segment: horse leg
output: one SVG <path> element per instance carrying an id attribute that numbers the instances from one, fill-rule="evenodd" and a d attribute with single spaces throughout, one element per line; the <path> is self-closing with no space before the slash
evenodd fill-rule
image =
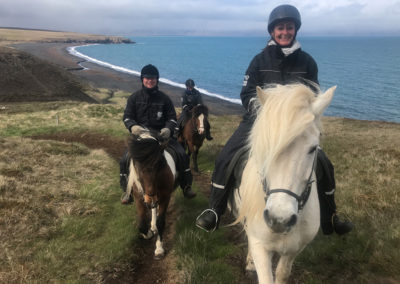
<path id="1" fill-rule="evenodd" d="M 272 264 L 272 260 L 273 252 L 266 251 L 266 250 L 262 242 L 254 237 L 248 236 L 249 248 L 250 252 L 253 257 L 254 263 L 257 273 L 259 284 L 273 284 Z"/>
<path id="2" fill-rule="evenodd" d="M 169 201 L 169 198 L 163 202 L 160 202 L 158 215 L 156 223 L 158 234 L 156 244 L 155 255 L 155 259 L 160 259 L 164 257 L 165 253 L 165 251 L 163 247 L 163 234 L 165 226 L 166 217 L 166 213 Z"/>
<path id="3" fill-rule="evenodd" d="M 135 200 L 138 218 L 138 224 L 139 236 L 144 239 L 151 239 L 154 235 L 150 229 L 149 231 L 148 219 L 147 221 L 146 211 L 146 207 L 143 201 L 139 199 L 135 196 Z"/>
<path id="4" fill-rule="evenodd" d="M 277 268 L 276 271 L 276 283 L 279 284 L 283 284 L 288 282 L 291 271 L 292 265 L 294 261 L 296 255 L 291 254 L 289 255 L 285 255 L 281 256 L 278 262 Z"/>
<path id="5" fill-rule="evenodd" d="M 155 207 L 151 209 L 152 218 L 151 219 L 151 225 L 150 229 L 155 235 L 158 232 L 156 223 L 157 219 L 157 207 Z"/>
<path id="6" fill-rule="evenodd" d="M 256 270 L 254 263 L 253 258 L 251 254 L 250 249 L 248 249 L 248 251 L 246 259 L 246 271 L 249 272 L 255 272 Z"/>
<path id="7" fill-rule="evenodd" d="M 197 159 L 198 153 L 199 151 L 197 147 L 195 145 L 194 149 L 195 147 L 193 154 L 193 158 L 192 156 L 194 169 L 195 172 L 199 172 L 198 168 Z"/>

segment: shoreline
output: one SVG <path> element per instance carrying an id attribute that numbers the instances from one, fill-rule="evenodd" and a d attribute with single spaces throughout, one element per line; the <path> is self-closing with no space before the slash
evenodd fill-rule
<path id="1" fill-rule="evenodd" d="M 26 43 L 14 44 L 13 47 L 17 49 L 28 53 L 61 67 L 77 77 L 81 82 L 95 88 L 117 89 L 133 93 L 135 91 L 141 88 L 141 81 L 139 75 L 125 73 L 112 68 L 100 65 L 90 61 L 83 61 L 81 57 L 70 54 L 67 49 L 78 46 L 76 44 L 62 43 Z M 244 108 L 238 104 L 202 93 L 204 104 L 208 106 L 211 115 L 240 115 L 244 114 Z M 160 90 L 164 92 L 169 96 L 176 107 L 181 107 L 181 103 L 180 98 L 185 89 L 160 81 L 159 84 Z"/>

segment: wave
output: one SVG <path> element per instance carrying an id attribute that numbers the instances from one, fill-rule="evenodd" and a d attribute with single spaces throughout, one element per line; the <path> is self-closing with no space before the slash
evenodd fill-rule
<path id="1" fill-rule="evenodd" d="M 119 72 L 125 73 L 133 75 L 140 77 L 140 71 L 133 70 L 119 66 L 93 58 L 82 53 L 76 50 L 76 48 L 84 46 L 89 46 L 87 45 L 81 45 L 79 46 L 75 46 L 67 47 L 68 53 L 74 56 L 82 58 L 88 61 L 104 67 L 110 68 Z M 210 92 L 205 89 L 197 88 L 200 93 L 211 97 L 215 97 L 227 101 L 237 104 L 241 104 L 242 103 L 240 99 L 236 99 L 228 98 L 216 93 Z M 166 78 L 160 78 L 159 81 L 166 84 L 180 88 L 184 89 L 186 88 L 185 84 L 178 83 L 173 81 Z"/>

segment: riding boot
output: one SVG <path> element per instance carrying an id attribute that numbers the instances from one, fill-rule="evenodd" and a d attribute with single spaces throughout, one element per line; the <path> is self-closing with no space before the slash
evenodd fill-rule
<path id="1" fill-rule="evenodd" d="M 192 183 L 193 177 L 191 173 L 190 169 L 188 169 L 184 171 L 183 176 L 181 183 L 181 189 L 182 187 L 184 197 L 190 199 L 194 198 L 196 195 L 196 194 L 192 189 L 191 185 Z"/>
<path id="2" fill-rule="evenodd" d="M 130 194 L 126 193 L 127 186 L 128 182 L 129 166 L 130 157 L 128 151 L 126 151 L 122 157 L 120 161 L 120 186 L 123 192 L 123 193 L 121 197 L 121 203 L 124 204 L 128 204 L 133 202 L 133 198 L 132 194 Z"/>
<path id="3" fill-rule="evenodd" d="M 211 133 L 210 128 L 210 126 L 207 120 L 205 127 L 205 131 L 206 133 L 205 138 L 209 141 L 213 140 L 213 136 L 212 138 L 210 131 Z"/>
<path id="4" fill-rule="evenodd" d="M 205 138 L 209 141 L 213 140 L 213 137 L 211 136 L 210 129 L 206 129 L 206 133 Z"/>
<path id="5" fill-rule="evenodd" d="M 216 188 L 212 186 L 211 187 L 210 204 L 210 208 L 203 211 L 196 219 L 196 226 L 208 232 L 211 232 L 219 228 L 220 217 L 224 212 L 227 205 L 227 201 L 229 193 L 225 188 Z"/>
<path id="6" fill-rule="evenodd" d="M 318 191 L 318 194 L 320 202 L 321 224 L 321 229 L 325 235 L 329 235 L 335 232 L 339 235 L 342 235 L 350 232 L 354 227 L 353 223 L 347 220 L 341 221 L 339 217 L 336 212 L 336 207 L 334 199 L 334 193 L 327 195 L 326 193 Z"/>
<path id="7" fill-rule="evenodd" d="M 317 189 L 320 206 L 321 228 L 324 234 L 327 235 L 331 234 L 335 232 L 340 235 L 345 234 L 349 232 L 353 229 L 354 225 L 349 221 L 341 221 L 336 213 L 336 205 L 334 197 L 335 187 L 334 170 L 333 166 L 321 148 L 318 152 L 316 173 L 317 177 Z"/>

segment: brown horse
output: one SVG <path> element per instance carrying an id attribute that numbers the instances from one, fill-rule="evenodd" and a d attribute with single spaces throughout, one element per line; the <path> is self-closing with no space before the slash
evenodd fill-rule
<path id="1" fill-rule="evenodd" d="M 205 138 L 206 133 L 205 128 L 208 123 L 208 108 L 204 105 L 196 105 L 191 111 L 191 117 L 185 124 L 182 131 L 180 136 L 178 137 L 178 141 L 186 147 L 187 147 L 188 155 L 192 155 L 194 171 L 198 172 L 197 158 L 199 150 L 202 145 Z"/>
<path id="2" fill-rule="evenodd" d="M 136 135 L 132 133 L 129 143 L 129 152 L 131 157 L 130 164 L 130 170 L 127 189 L 133 193 L 138 217 L 138 226 L 140 237 L 146 239 L 150 239 L 158 233 L 156 244 L 155 255 L 155 259 L 161 259 L 165 253 L 163 246 L 163 233 L 165 225 L 166 214 L 171 195 L 176 186 L 176 170 L 175 163 L 172 157 L 165 149 L 167 145 L 167 141 L 162 142 L 162 139 L 157 132 L 147 130 L 143 130 Z"/>

